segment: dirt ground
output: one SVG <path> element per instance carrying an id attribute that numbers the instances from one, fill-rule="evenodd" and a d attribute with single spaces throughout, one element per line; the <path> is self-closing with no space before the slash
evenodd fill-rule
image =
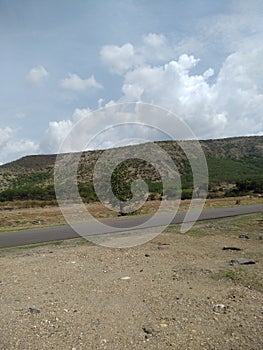
<path id="1" fill-rule="evenodd" d="M 93 245 L 82 239 L 21 248 L 0 250 L 0 330 L 0 349 L 43 350 L 47 349 L 66 350 L 82 350 L 105 349 L 109 350 L 136 349 L 156 350 L 175 349 L 259 350 L 263 349 L 263 287 L 262 283 L 263 277 L 262 267 L 263 259 L 263 214 L 252 215 L 197 223 L 193 229 L 186 234 L 180 234 L 178 226 L 172 226 L 152 241 L 137 247 L 126 249 L 112 249 Z M 230 266 L 229 261 L 240 258 L 254 259 L 255 264 Z M 222 249 L 225 247 L 239 248 L 240 250 Z M 239 238 L 240 234 L 248 235 L 248 238 Z"/>

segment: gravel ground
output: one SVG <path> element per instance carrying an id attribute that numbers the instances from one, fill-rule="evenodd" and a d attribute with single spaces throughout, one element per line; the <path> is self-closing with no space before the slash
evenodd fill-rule
<path id="1" fill-rule="evenodd" d="M 235 350 L 246 349 L 261 350 L 263 346 L 262 328 L 263 322 L 262 285 L 262 248 L 263 240 L 258 240 L 263 231 L 259 216 L 253 216 L 249 238 L 239 238 L 239 233 L 246 233 L 239 229 L 238 218 L 198 224 L 189 234 L 179 234 L 176 227 L 171 227 L 152 241 L 144 245 L 128 249 L 112 249 L 88 244 L 82 240 L 74 240 L 57 244 L 26 248 L 4 250 L 0 251 L 0 300 L 1 304 L 0 335 L 0 349 L 43 350 L 47 349 L 70 350 L 109 349 L 107 350 L 140 349 L 154 350 L 163 349 L 203 349 L 231 349 Z M 253 265 L 229 266 L 229 260 L 238 258 L 250 258 L 257 262 Z M 223 246 L 232 247 L 239 247 L 241 251 L 223 250 Z M 250 227 L 247 221 L 244 227 Z"/>

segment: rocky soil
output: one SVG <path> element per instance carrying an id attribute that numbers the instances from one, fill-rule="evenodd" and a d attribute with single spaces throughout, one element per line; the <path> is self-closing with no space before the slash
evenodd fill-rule
<path id="1" fill-rule="evenodd" d="M 146 244 L 128 249 L 113 249 L 92 245 L 82 240 L 75 240 L 47 245 L 4 250 L 0 251 L 0 350 L 43 350 L 47 349 L 70 350 L 109 349 L 107 350 L 139 349 L 156 350 L 161 349 L 222 350 L 263 349 L 263 344 L 262 251 L 263 215 L 252 215 L 247 217 L 198 223 L 188 234 L 180 234 L 177 226 L 172 226 L 152 241 Z M 241 265 L 246 259 L 255 263 Z"/>

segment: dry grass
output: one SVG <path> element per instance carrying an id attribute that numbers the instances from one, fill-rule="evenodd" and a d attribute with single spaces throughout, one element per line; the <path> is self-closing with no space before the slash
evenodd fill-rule
<path id="1" fill-rule="evenodd" d="M 2 204 L 0 207 L 0 231 L 12 230 L 30 228 L 38 226 L 39 227 L 46 227 L 66 224 L 65 220 L 58 206 L 34 207 L 27 207 L 29 203 L 23 202 L 13 202 L 15 203 Z M 263 203 L 263 198 L 246 196 L 245 197 L 206 199 L 205 208 L 231 207 L 236 205 L 236 201 L 240 199 L 240 205 L 249 205 Z M 118 214 L 117 212 L 104 207 L 101 203 L 94 203 L 86 205 L 88 211 L 96 218 L 101 218 L 99 219 L 116 217 Z M 155 212 L 159 207 L 161 201 L 155 200 L 157 201 L 147 201 L 140 210 L 135 213 L 140 215 L 151 214 Z M 182 200 L 179 209 L 181 211 L 185 211 L 189 208 L 190 200 Z M 175 207 L 176 203 L 172 201 L 168 201 L 171 207 Z"/>

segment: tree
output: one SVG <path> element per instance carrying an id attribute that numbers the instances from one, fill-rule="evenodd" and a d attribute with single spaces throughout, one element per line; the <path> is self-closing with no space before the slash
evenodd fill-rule
<path id="1" fill-rule="evenodd" d="M 123 162 L 122 162 L 115 168 L 112 174 L 111 179 L 111 183 L 112 191 L 115 197 L 111 198 L 112 205 L 116 205 L 118 200 L 118 202 L 120 215 L 126 215 L 125 210 L 125 202 L 126 202 L 132 198 L 131 187 L 132 180 L 127 163 Z M 117 201 L 116 200 L 117 197 Z"/>

